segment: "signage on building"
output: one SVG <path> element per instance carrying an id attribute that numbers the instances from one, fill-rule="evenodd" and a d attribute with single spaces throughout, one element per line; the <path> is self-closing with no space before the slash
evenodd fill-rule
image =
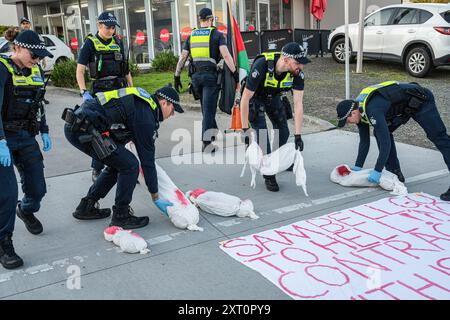
<path id="1" fill-rule="evenodd" d="M 181 36 L 183 41 L 186 41 L 190 34 L 191 34 L 192 30 L 192 28 L 188 26 L 183 28 L 182 28 L 181 32 Z"/>
<path id="2" fill-rule="evenodd" d="M 72 50 L 77 50 L 79 46 L 78 41 L 79 40 L 75 37 L 73 37 L 70 42 L 70 46 Z"/>
<path id="3" fill-rule="evenodd" d="M 139 45 L 143 45 L 145 42 L 145 33 L 141 31 L 138 31 L 136 34 L 136 43 Z"/>
<path id="4" fill-rule="evenodd" d="M 220 26 L 216 29 L 224 34 L 225 37 L 227 34 L 227 27 L 224 25 L 222 25 Z"/>
<path id="5" fill-rule="evenodd" d="M 166 43 L 169 42 L 170 37 L 170 33 L 168 29 L 164 28 L 165 29 L 161 29 L 160 34 L 160 39 L 161 41 Z"/>

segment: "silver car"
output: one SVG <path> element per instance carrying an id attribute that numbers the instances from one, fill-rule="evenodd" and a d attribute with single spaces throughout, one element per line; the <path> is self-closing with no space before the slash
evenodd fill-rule
<path id="1" fill-rule="evenodd" d="M 417 4 L 409 3 L 400 5 L 393 5 L 382 8 L 367 16 L 364 20 L 364 36 L 363 53 L 365 58 L 397 62 L 402 63 L 408 73 L 415 77 L 424 77 L 435 67 L 450 65 L 450 4 L 427 4 L 423 3 Z M 331 33 L 328 42 L 328 46 L 335 61 L 341 64 L 345 62 L 344 38 L 345 26 L 340 26 Z M 350 45 L 352 53 L 351 60 L 355 60 L 358 44 L 358 37 L 359 23 L 349 24 L 349 33 Z"/>

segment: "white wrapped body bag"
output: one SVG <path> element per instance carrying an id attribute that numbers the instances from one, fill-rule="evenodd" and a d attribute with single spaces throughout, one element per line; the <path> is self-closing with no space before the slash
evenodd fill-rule
<path id="1" fill-rule="evenodd" d="M 241 173 L 241 178 L 244 175 L 247 164 L 249 165 L 251 173 L 251 181 L 250 186 L 255 189 L 256 183 L 256 172 L 260 172 L 261 175 L 274 175 L 282 172 L 289 168 L 293 163 L 294 165 L 293 174 L 295 175 L 296 185 L 301 186 L 306 196 L 308 196 L 306 185 L 306 171 L 305 171 L 303 158 L 300 151 L 295 149 L 295 143 L 287 143 L 270 154 L 264 155 L 254 136 L 252 138 L 252 142 L 246 150 L 244 166 Z"/>
<path id="2" fill-rule="evenodd" d="M 167 212 L 170 219 L 174 226 L 181 229 L 186 229 L 194 231 L 203 231 L 203 228 L 197 226 L 199 219 L 199 214 L 198 210 L 185 196 L 178 188 L 163 169 L 155 162 L 158 180 L 158 193 L 161 198 L 171 202 L 174 205 L 167 208 Z M 130 142 L 125 147 L 132 152 L 139 161 L 139 158 L 134 143 Z M 144 175 L 141 168 L 138 179 L 141 187 L 146 187 Z"/>
<path id="3" fill-rule="evenodd" d="M 242 200 L 238 197 L 221 192 L 207 191 L 203 189 L 196 189 L 188 192 L 187 193 L 189 200 L 205 212 L 225 217 L 236 216 L 241 218 L 246 217 L 253 219 L 258 219 L 259 217 L 254 213 L 254 209 L 252 201 L 248 199 Z"/>
<path id="4" fill-rule="evenodd" d="M 104 229 L 104 237 L 106 241 L 112 242 L 116 245 L 119 246 L 122 251 L 126 253 L 136 253 L 145 254 L 150 252 L 147 242 L 139 234 L 135 233 L 130 230 L 125 230 L 120 227 L 114 226 Z"/>
<path id="5" fill-rule="evenodd" d="M 359 171 L 352 171 L 348 165 L 342 164 L 333 169 L 330 175 L 330 180 L 334 182 L 343 186 L 364 187 L 377 187 L 378 185 L 368 181 L 368 177 L 372 169 L 368 169 Z M 383 189 L 389 191 L 394 195 L 404 195 L 408 194 L 407 188 L 403 183 L 399 181 L 397 176 L 389 171 L 383 170 L 381 175 L 380 180 L 379 186 Z"/>

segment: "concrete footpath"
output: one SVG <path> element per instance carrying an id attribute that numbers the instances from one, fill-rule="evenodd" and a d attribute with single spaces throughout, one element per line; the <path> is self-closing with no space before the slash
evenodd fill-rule
<path id="1" fill-rule="evenodd" d="M 47 162 L 47 194 L 43 201 L 39 216 L 44 226 L 44 233 L 38 236 L 29 235 L 20 219 L 16 223 L 14 241 L 16 250 L 26 262 L 23 268 L 11 271 L 0 269 L 0 298 L 9 299 L 268 299 L 291 299 L 258 273 L 238 263 L 219 249 L 220 241 L 263 231 L 387 197 L 389 193 L 377 188 L 363 189 L 342 187 L 329 181 L 329 174 L 336 165 L 343 163 L 353 164 L 356 155 L 358 138 L 356 134 L 337 130 L 311 133 L 304 136 L 305 148 L 303 153 L 307 175 L 309 198 L 296 186 L 292 173 L 285 172 L 277 176 L 281 192 L 271 193 L 265 189 L 263 179 L 257 176 L 256 190 L 249 188 L 250 172 L 240 179 L 242 154 L 236 153 L 243 148 L 232 146 L 220 149 L 215 159 L 236 158 L 232 164 L 214 164 L 212 158 L 204 157 L 194 149 L 179 156 L 170 157 L 170 147 L 164 122 L 160 133 L 165 149 L 158 145 L 158 164 L 162 166 L 179 188 L 185 191 L 197 188 L 224 192 L 252 200 L 260 219 L 226 218 L 210 215 L 201 211 L 200 226 L 204 228 L 204 233 L 176 229 L 169 220 L 160 214 L 149 198 L 148 193 L 137 185 L 132 205 L 137 216 L 149 215 L 150 225 L 136 231 L 148 241 L 151 253 L 145 255 L 120 253 L 113 244 L 103 240 L 103 229 L 109 225 L 109 219 L 93 221 L 77 221 L 72 216 L 72 212 L 91 184 L 88 158 L 77 152 L 63 140 L 60 129 L 52 129 L 54 141 L 53 160 Z M 450 180 L 440 152 L 398 143 L 397 149 L 410 193 L 421 191 L 437 196 L 448 189 Z M 367 168 L 376 161 L 376 143 L 372 140 L 372 148 L 366 163 Z M 62 120 L 57 121 L 56 111 L 62 111 L 62 107 L 54 107 L 49 122 L 62 126 Z M 187 126 L 194 116 L 188 112 L 179 116 L 179 121 Z M 100 203 L 104 207 L 113 206 L 114 191 Z M 50 94 L 49 99 L 52 103 L 47 109 L 51 109 L 57 98 L 56 94 Z M 188 163 L 193 159 L 203 159 L 202 164 Z"/>

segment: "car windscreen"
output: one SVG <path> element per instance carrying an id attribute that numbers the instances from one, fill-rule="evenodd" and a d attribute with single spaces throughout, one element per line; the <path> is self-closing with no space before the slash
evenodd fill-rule
<path id="1" fill-rule="evenodd" d="M 441 12 L 441 16 L 449 23 L 450 23 L 450 10 L 442 13 Z"/>

